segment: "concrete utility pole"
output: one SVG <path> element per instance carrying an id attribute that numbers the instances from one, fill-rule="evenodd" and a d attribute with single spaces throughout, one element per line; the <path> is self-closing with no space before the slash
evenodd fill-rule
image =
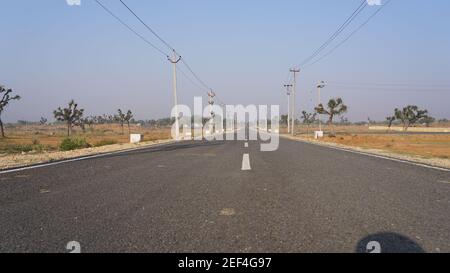
<path id="1" fill-rule="evenodd" d="M 293 73 L 293 84 L 292 97 L 293 95 L 292 101 L 293 99 L 292 106 L 292 127 L 291 132 L 293 137 L 295 134 L 295 127 L 296 113 L 295 109 L 296 99 L 296 74 L 300 72 L 300 69 L 291 69 L 290 72 Z"/>
<path id="2" fill-rule="evenodd" d="M 214 117 L 214 113 L 212 109 L 212 108 L 214 104 L 214 97 L 216 96 L 214 92 L 211 89 L 209 93 L 208 91 L 208 98 L 210 117 L 209 123 L 209 127 L 210 133 L 211 135 L 215 133 L 214 130 L 214 123 L 213 119 Z"/>
<path id="3" fill-rule="evenodd" d="M 325 87 L 326 85 L 324 81 L 320 81 L 322 82 L 319 82 L 317 86 L 318 92 L 318 107 L 321 103 L 321 89 Z M 321 115 L 319 112 L 319 131 L 322 132 Z"/>
<path id="4" fill-rule="evenodd" d="M 173 53 L 173 57 L 172 58 L 168 57 L 168 59 L 173 65 L 173 85 L 174 105 L 176 113 L 175 122 L 176 131 L 175 134 L 175 138 L 176 140 L 180 140 L 179 126 L 179 114 L 178 107 L 177 88 L 177 63 L 181 60 L 181 56 L 178 56 L 174 49 Z"/>
<path id="5" fill-rule="evenodd" d="M 289 84 L 285 84 L 284 87 L 286 87 L 287 91 L 288 108 L 288 120 L 287 118 L 288 133 L 292 132 L 291 131 L 290 124 L 291 120 L 291 104 L 290 97 L 291 93 L 290 88 L 294 85 Z"/>

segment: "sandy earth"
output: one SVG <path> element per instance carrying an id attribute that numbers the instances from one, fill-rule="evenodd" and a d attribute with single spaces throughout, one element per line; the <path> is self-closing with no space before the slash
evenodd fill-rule
<path id="1" fill-rule="evenodd" d="M 138 144 L 118 144 L 106 146 L 83 149 L 76 150 L 63 152 L 59 151 L 55 152 L 31 153 L 16 154 L 10 155 L 0 155 L 0 169 L 7 169 L 27 166 L 36 164 L 45 163 L 66 159 L 75 158 L 85 156 L 95 155 L 112 152 L 125 150 L 137 148 L 141 148 L 150 147 L 154 145 L 172 142 L 174 140 L 158 140 L 156 141 L 143 142 Z"/>
<path id="2" fill-rule="evenodd" d="M 352 146 L 334 143 L 322 141 L 304 137 L 305 136 L 297 136 L 293 137 L 289 135 L 283 135 L 281 136 L 289 139 L 311 143 L 324 146 L 335 147 L 342 148 L 355 151 L 367 153 L 383 156 L 389 157 L 402 160 L 410 161 L 429 165 L 439 167 L 450 169 L 450 159 L 442 158 L 426 158 L 418 156 L 401 154 L 390 152 L 384 150 L 368 148 L 363 148 Z"/>

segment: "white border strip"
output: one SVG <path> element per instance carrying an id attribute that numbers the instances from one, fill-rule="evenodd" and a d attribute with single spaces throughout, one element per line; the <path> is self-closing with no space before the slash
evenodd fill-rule
<path id="1" fill-rule="evenodd" d="M 293 141 L 297 141 L 318 146 L 332 149 L 337 150 L 363 155 L 377 158 L 384 159 L 407 164 L 418 166 L 441 171 L 450 172 L 450 169 L 443 168 L 429 165 L 421 163 L 405 160 L 395 158 L 391 157 L 374 154 L 360 151 L 353 150 L 346 148 L 336 147 L 322 144 L 318 143 L 310 142 L 299 139 L 297 140 L 298 139 L 284 138 Z"/>
<path id="2" fill-rule="evenodd" d="M 73 162 L 81 161 L 91 159 L 109 156 L 110 155 L 120 154 L 122 153 L 131 152 L 139 150 L 147 149 L 159 147 L 171 144 L 180 143 L 178 142 L 169 142 L 165 143 L 160 143 L 148 146 L 142 147 L 133 148 L 124 150 L 117 151 L 84 156 L 70 159 L 60 160 L 60 161 L 38 164 L 30 166 L 20 167 L 13 169 L 8 170 L 0 171 L 0 174 L 5 174 L 17 172 L 34 169 L 57 165 Z"/>

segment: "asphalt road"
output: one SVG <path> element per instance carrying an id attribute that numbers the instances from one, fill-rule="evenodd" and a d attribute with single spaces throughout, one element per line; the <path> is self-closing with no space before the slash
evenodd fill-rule
<path id="1" fill-rule="evenodd" d="M 205 142 L 185 142 L 147 149 L 0 175 L 0 252 L 68 252 L 65 245 L 70 241 L 80 242 L 82 252 L 352 252 L 365 251 L 368 241 L 380 242 L 382 252 L 450 252 L 450 172 L 341 151 L 289 140 L 281 139 L 280 148 L 274 152 L 261 152 L 258 141 L 250 141 L 247 149 L 243 141 Z M 248 154 L 251 170 L 242 170 L 243 154 Z"/>

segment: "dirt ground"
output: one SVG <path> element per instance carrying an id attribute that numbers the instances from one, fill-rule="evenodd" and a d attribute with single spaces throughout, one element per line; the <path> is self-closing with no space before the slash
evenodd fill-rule
<path id="1" fill-rule="evenodd" d="M 349 126 L 334 126 L 333 128 L 324 125 L 325 137 L 319 140 L 322 142 L 333 143 L 367 149 L 376 149 L 399 154 L 419 156 L 425 158 L 429 158 L 450 159 L 450 134 L 436 134 L 408 133 L 382 132 L 376 132 L 369 130 L 368 126 L 362 126 L 351 125 Z M 312 125 L 308 130 L 307 126 L 301 125 L 297 127 L 296 134 L 304 138 L 308 139 L 313 139 L 313 131 L 318 129 Z M 335 133 L 335 137 L 328 137 L 331 131 Z M 287 128 L 281 128 L 282 134 L 287 132 Z"/>
<path id="2" fill-rule="evenodd" d="M 71 158 L 93 155 L 118 151 L 123 150 L 150 146 L 171 141 L 170 128 L 163 128 L 159 129 L 144 127 L 133 125 L 130 128 L 131 133 L 144 134 L 143 142 L 138 144 L 130 144 L 129 141 L 128 129 L 125 125 L 123 134 L 120 124 L 109 124 L 107 125 L 97 125 L 91 128 L 87 128 L 85 132 L 77 128 L 71 137 L 85 139 L 93 147 L 69 151 L 60 151 L 59 146 L 62 140 L 67 137 L 66 132 L 66 128 L 62 125 L 23 125 L 6 128 L 7 137 L 0 140 L 0 169 L 4 169 L 13 168 Z"/>
<path id="3" fill-rule="evenodd" d="M 57 151 L 62 140 L 67 137 L 66 128 L 64 125 L 17 125 L 13 127 L 9 126 L 5 129 L 6 134 L 6 138 L 0 138 L 0 156 L 10 154 L 22 153 L 23 151 L 27 153 L 37 153 L 42 152 Z M 125 125 L 123 133 L 120 125 L 116 124 L 108 124 L 106 125 L 96 125 L 91 128 L 86 128 L 85 132 L 78 128 L 75 129 L 71 137 L 85 139 L 91 146 L 102 146 L 106 144 L 124 144 L 129 142 L 128 128 Z M 170 138 L 170 128 L 166 128 L 158 129 L 146 127 L 142 127 L 135 125 L 130 125 L 130 133 L 144 134 L 144 141 L 164 140 Z"/>

